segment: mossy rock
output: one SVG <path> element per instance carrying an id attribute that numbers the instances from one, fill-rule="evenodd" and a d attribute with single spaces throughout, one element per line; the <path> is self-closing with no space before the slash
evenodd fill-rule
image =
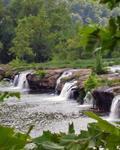
<path id="1" fill-rule="evenodd" d="M 43 79 L 47 73 L 45 70 L 38 70 L 35 72 L 35 76 L 36 75 L 41 79 Z"/>

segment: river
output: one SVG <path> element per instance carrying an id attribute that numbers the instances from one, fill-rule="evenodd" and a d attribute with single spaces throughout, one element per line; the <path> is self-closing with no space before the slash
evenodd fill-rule
<path id="1" fill-rule="evenodd" d="M 15 98 L 10 98 L 4 102 L 0 104 L 0 124 L 8 126 L 13 127 L 18 130 L 23 132 L 27 132 L 28 128 L 32 125 L 34 125 L 34 127 L 31 133 L 31 136 L 35 137 L 42 134 L 43 132 L 44 131 L 49 130 L 53 132 L 67 132 L 68 128 L 68 124 L 71 122 L 74 122 L 76 133 L 79 133 L 80 129 L 86 129 L 89 122 L 93 122 L 93 120 L 88 118 L 84 116 L 82 112 L 90 107 L 89 105 L 80 105 L 74 100 L 65 100 L 61 98 L 52 94 L 22 94 L 20 100 L 18 100 Z"/>

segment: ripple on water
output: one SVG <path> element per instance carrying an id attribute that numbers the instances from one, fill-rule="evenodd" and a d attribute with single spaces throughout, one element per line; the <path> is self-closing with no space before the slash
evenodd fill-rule
<path id="1" fill-rule="evenodd" d="M 34 129 L 31 133 L 32 136 L 38 136 L 40 133 L 41 135 L 44 130 L 49 130 L 53 132 L 67 132 L 69 122 L 74 122 L 76 131 L 78 133 L 80 129 L 80 128 L 85 129 L 87 128 L 87 123 L 93 121 L 93 120 L 82 116 L 82 111 L 85 109 L 89 109 L 89 107 L 80 107 L 76 102 L 71 100 L 65 101 L 61 100 L 57 101 L 56 97 L 52 95 L 44 94 L 33 94 L 35 95 L 29 94 L 25 94 L 23 95 L 22 95 L 20 100 L 12 99 L 11 98 L 6 102 L 0 105 L 0 124 L 2 124 L 14 127 L 19 130 L 25 132 L 26 132 L 31 125 L 34 125 Z"/>

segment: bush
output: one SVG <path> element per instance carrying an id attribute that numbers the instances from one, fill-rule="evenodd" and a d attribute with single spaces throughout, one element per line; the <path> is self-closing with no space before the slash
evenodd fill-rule
<path id="1" fill-rule="evenodd" d="M 46 71 L 44 70 L 37 70 L 35 74 L 38 76 L 39 76 L 40 79 L 44 78 L 46 74 Z"/>
<path id="2" fill-rule="evenodd" d="M 15 59 L 13 59 L 10 63 L 9 62 L 10 66 L 15 67 L 25 66 L 26 64 L 26 62 L 17 58 Z"/>
<path id="3" fill-rule="evenodd" d="M 95 88 L 100 84 L 100 80 L 96 75 L 92 74 L 93 75 L 90 75 L 88 79 L 84 82 L 85 91 L 87 92 L 90 91 Z"/>
<path id="4" fill-rule="evenodd" d="M 96 59 L 95 71 L 97 74 L 101 74 L 106 73 L 106 71 L 104 67 L 103 62 L 101 51 L 101 48 L 97 48 L 96 51 L 96 57 L 95 55 Z"/>

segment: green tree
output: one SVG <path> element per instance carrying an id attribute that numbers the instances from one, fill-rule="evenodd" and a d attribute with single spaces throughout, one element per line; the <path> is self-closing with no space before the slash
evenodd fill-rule
<path id="1" fill-rule="evenodd" d="M 66 43 L 68 38 L 71 34 L 72 30 L 72 23 L 69 11 L 67 6 L 65 2 L 59 2 L 51 0 L 50 2 L 46 1 L 41 5 L 38 15 L 34 16 L 30 16 L 24 17 L 25 18 L 19 20 L 18 25 L 16 29 L 16 35 L 13 41 L 13 46 L 10 50 L 14 55 L 20 59 L 27 60 L 29 60 L 28 56 L 29 57 L 34 56 L 34 61 L 39 62 L 43 62 L 49 60 L 52 56 L 62 54 L 62 50 L 65 54 L 66 47 Z"/>
<path id="2" fill-rule="evenodd" d="M 45 18 L 45 12 L 41 11 L 43 12 L 38 15 L 39 16 L 31 16 L 24 18 L 20 20 L 18 25 L 16 29 L 16 36 L 13 41 L 13 46 L 10 50 L 11 52 L 15 54 L 15 56 L 19 58 L 19 59 L 26 60 L 30 60 L 30 58 L 35 57 L 35 60 L 42 61 L 42 59 L 44 60 L 47 56 L 46 52 L 48 49 L 48 44 L 47 40 L 49 37 L 49 23 Z M 45 57 L 43 56 L 46 55 Z"/>
<path id="3" fill-rule="evenodd" d="M 2 47 L 0 49 L 0 59 L 1 63 L 7 63 L 11 58 L 11 56 L 8 51 L 11 46 L 11 39 L 13 38 L 14 34 L 14 28 L 13 21 L 10 15 L 8 10 L 7 9 L 3 4 L 1 0 L 0 1 L 0 42 L 2 43 Z"/>
<path id="4" fill-rule="evenodd" d="M 118 15 L 114 17 L 115 16 L 112 16 L 110 17 L 108 26 L 107 26 L 103 28 L 101 28 L 99 35 L 101 39 L 101 45 L 103 50 L 107 51 L 107 55 L 108 57 L 112 57 L 112 53 L 115 51 L 119 51 L 118 55 L 119 54 L 118 56 L 120 56 L 120 50 L 119 50 L 120 48 L 120 16 Z M 107 0 L 101 0 L 100 3 L 105 4 L 107 4 L 110 9 L 112 10 L 116 7 L 120 5 L 120 1 L 118 0 L 119 1 L 109 0 L 111 1 Z"/>

